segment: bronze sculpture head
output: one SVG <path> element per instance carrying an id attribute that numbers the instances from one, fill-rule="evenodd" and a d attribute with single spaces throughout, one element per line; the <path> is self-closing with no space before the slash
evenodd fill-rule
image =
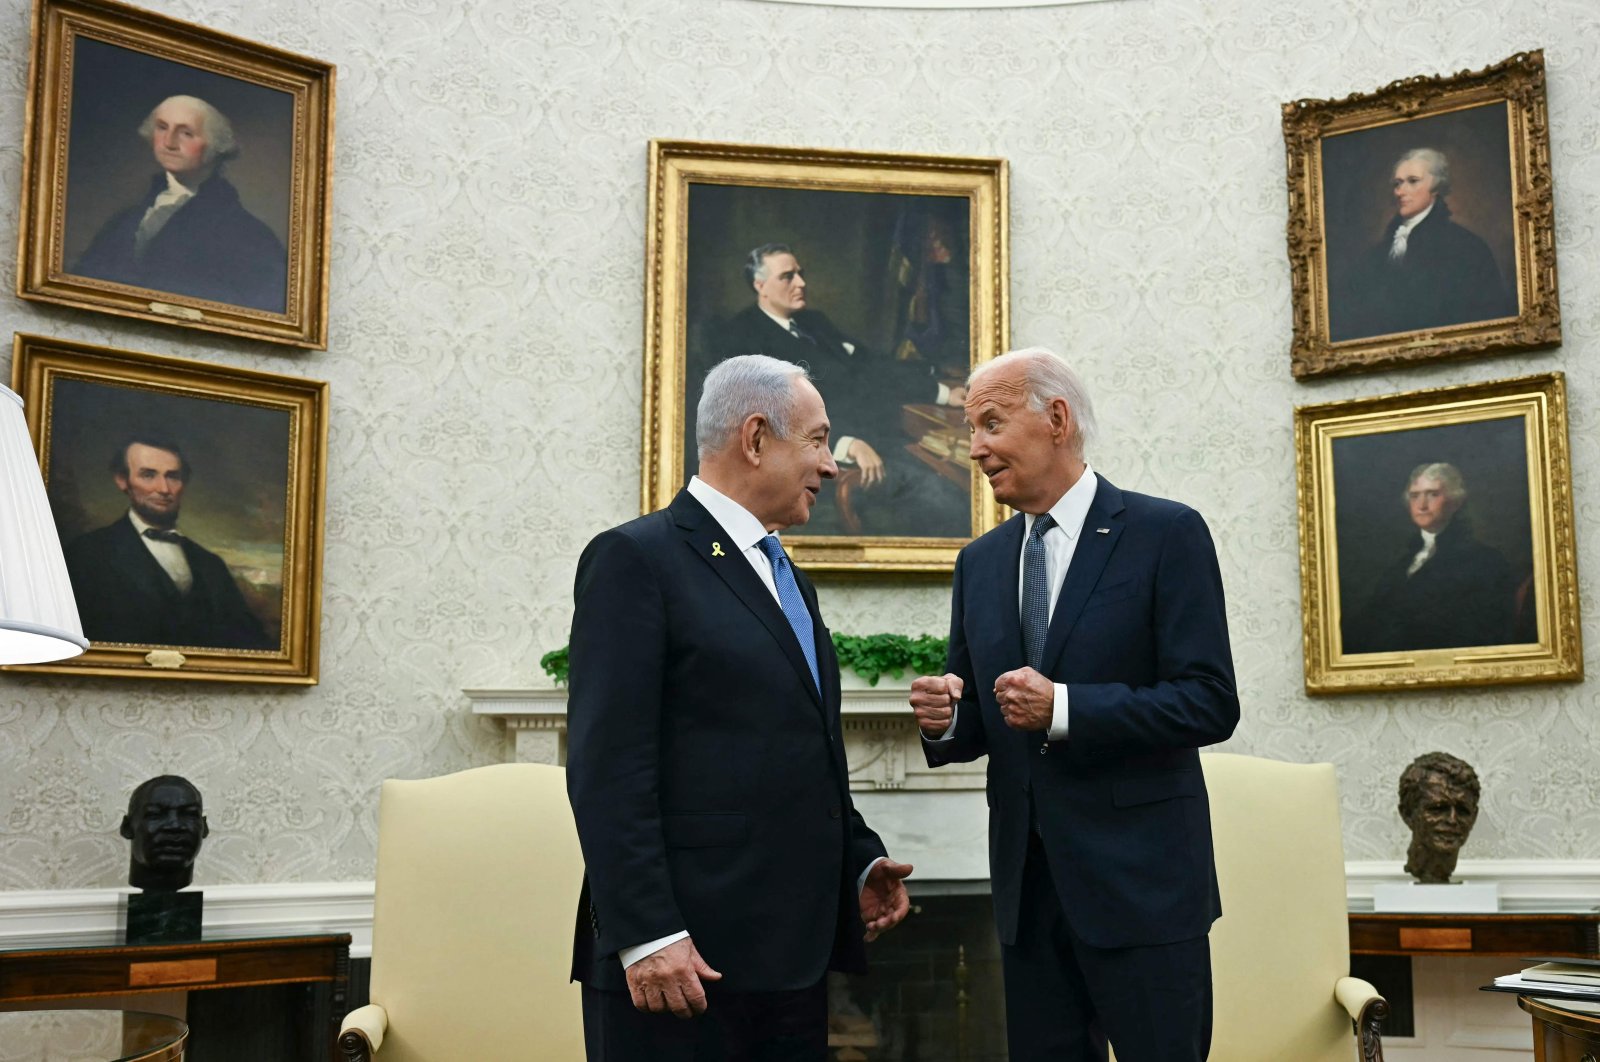
<path id="1" fill-rule="evenodd" d="M 1430 752 L 1417 757 L 1403 772 L 1399 781 L 1399 813 L 1412 832 L 1405 870 L 1423 884 L 1442 884 L 1450 882 L 1461 849 L 1475 823 L 1479 811 L 1480 785 L 1474 768 L 1458 758 L 1444 752 Z"/>
<path id="2" fill-rule="evenodd" d="M 181 776 L 163 775 L 144 781 L 131 793 L 127 813 L 120 826 L 120 835 L 132 842 L 129 885 L 152 892 L 175 892 L 188 886 L 192 880 L 194 862 L 202 841 L 209 833 L 199 790 Z"/>

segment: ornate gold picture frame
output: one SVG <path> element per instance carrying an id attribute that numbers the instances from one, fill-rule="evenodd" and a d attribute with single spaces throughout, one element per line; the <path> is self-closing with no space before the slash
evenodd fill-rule
<path id="1" fill-rule="evenodd" d="M 641 504 L 646 512 L 666 506 L 696 467 L 693 439 L 700 380 L 719 360 L 736 354 L 762 353 L 807 365 L 829 409 L 840 476 L 826 484 L 810 521 L 783 536 L 794 558 L 812 572 L 949 572 L 960 546 L 999 523 L 1001 507 L 969 461 L 960 400 L 967 372 L 1005 350 L 1008 331 L 1007 163 L 1001 160 L 656 140 L 650 143 Z"/>
<path id="2" fill-rule="evenodd" d="M 1583 672 L 1564 376 L 1556 373 L 1297 408 L 1295 413 L 1306 691 L 1312 694 L 1582 679 Z"/>
<path id="3" fill-rule="evenodd" d="M 72 660 L 11 670 L 153 678 L 303 684 L 317 683 L 328 402 L 327 383 L 20 334 L 14 339 L 12 387 L 21 393 L 90 650 Z"/>
<path id="4" fill-rule="evenodd" d="M 308 348 L 326 349 L 334 68 L 330 65 L 106 0 L 36 0 L 26 119 L 17 294 L 30 299 Z"/>
<path id="5" fill-rule="evenodd" d="M 1293 297 L 1292 373 L 1299 378 L 1421 361 L 1545 347 L 1561 342 L 1550 152 L 1543 53 L 1533 50 L 1477 72 L 1402 79 L 1372 93 L 1335 100 L 1304 99 L 1283 105 L 1289 201 L 1287 234 Z"/>

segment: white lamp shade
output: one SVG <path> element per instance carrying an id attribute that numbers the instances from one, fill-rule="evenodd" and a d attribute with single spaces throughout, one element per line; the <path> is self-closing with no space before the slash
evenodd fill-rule
<path id="1" fill-rule="evenodd" d="M 24 418 L 21 397 L 0 385 L 0 664 L 42 663 L 78 655 L 90 646 L 83 633 L 60 543 Z"/>

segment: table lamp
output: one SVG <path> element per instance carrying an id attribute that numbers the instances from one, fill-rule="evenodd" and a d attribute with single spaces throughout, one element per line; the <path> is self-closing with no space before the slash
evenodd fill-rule
<path id="1" fill-rule="evenodd" d="M 42 663 L 77 656 L 90 646 L 84 636 L 60 543 L 24 418 L 21 396 L 0 385 L 0 665 Z"/>

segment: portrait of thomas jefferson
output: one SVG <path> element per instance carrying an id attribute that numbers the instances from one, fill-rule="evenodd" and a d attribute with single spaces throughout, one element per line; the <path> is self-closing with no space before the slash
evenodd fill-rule
<path id="1" fill-rule="evenodd" d="M 1519 312 L 1516 284 L 1509 160 L 1503 104 L 1331 137 L 1322 142 L 1327 237 L 1329 338 L 1334 343 L 1516 317 Z"/>
<path id="2" fill-rule="evenodd" d="M 63 268 L 78 276 L 272 313 L 285 313 L 288 302 L 288 233 L 293 151 L 293 103 L 288 94 L 100 42 L 78 41 L 71 126 Z"/>
<path id="3" fill-rule="evenodd" d="M 1343 643 L 1346 654 L 1457 648 L 1507 644 L 1514 640 L 1518 603 L 1511 568 L 1500 551 L 1476 538 L 1469 513 L 1465 510 L 1470 494 L 1461 472 L 1449 462 L 1428 462 L 1411 469 L 1402 499 L 1414 529 L 1392 553 L 1371 586 L 1363 606 L 1343 617 Z"/>

